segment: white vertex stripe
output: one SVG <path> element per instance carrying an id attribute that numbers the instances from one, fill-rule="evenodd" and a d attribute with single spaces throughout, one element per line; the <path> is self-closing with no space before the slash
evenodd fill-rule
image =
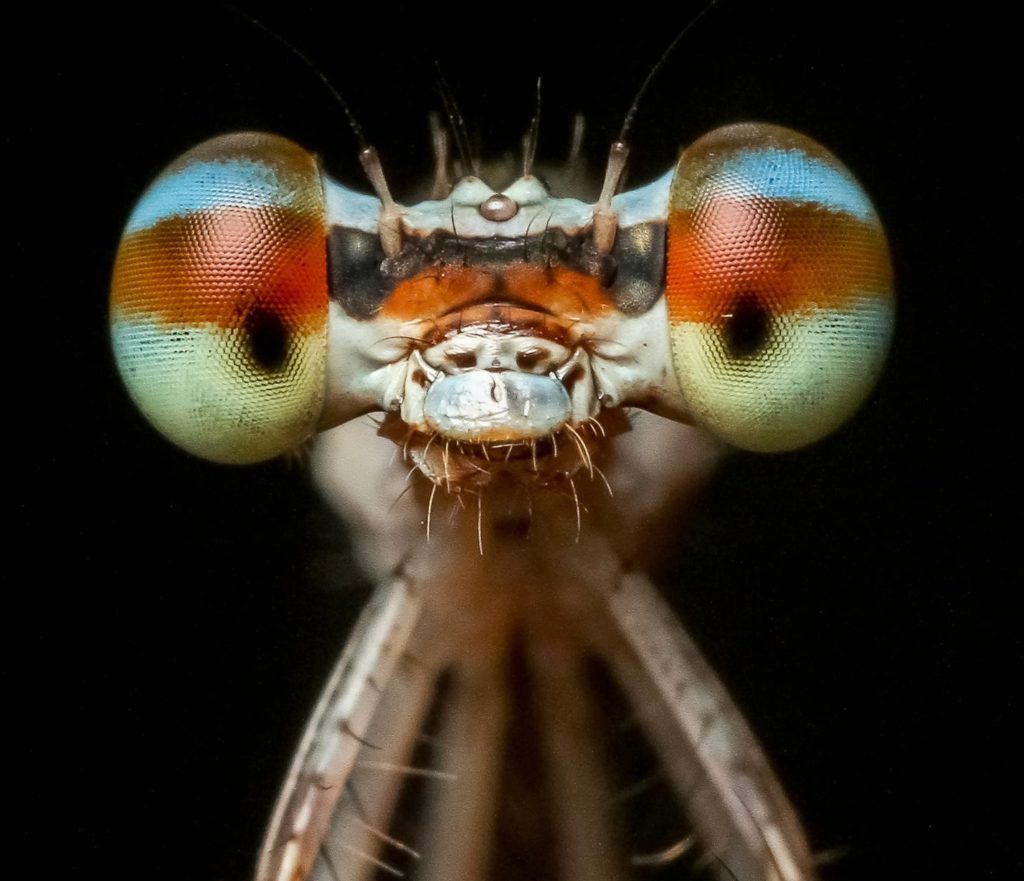
<path id="1" fill-rule="evenodd" d="M 672 180 L 675 172 L 671 169 L 654 181 L 642 187 L 619 194 L 612 199 L 612 206 L 620 227 L 630 227 L 640 223 L 664 221 L 667 215 Z"/>
<path id="2" fill-rule="evenodd" d="M 376 197 L 352 190 L 322 175 L 325 200 L 327 226 L 337 226 L 354 229 L 377 235 L 382 203 Z"/>

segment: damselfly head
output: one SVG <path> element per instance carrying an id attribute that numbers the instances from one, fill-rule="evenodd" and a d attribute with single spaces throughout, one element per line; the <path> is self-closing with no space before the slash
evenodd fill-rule
<path id="1" fill-rule="evenodd" d="M 363 195 L 324 176 L 310 153 L 274 135 L 246 134 L 217 138 L 189 152 L 168 168 L 140 201 L 126 228 L 115 270 L 111 307 L 112 335 L 121 373 L 144 414 L 168 437 L 198 455 L 226 462 L 257 461 L 289 450 L 314 431 L 376 410 L 396 414 L 411 431 L 469 444 L 531 444 L 583 426 L 617 407 L 641 407 L 704 426 L 737 446 L 763 450 L 789 449 L 816 440 L 847 418 L 870 389 L 885 357 L 892 321 L 891 276 L 884 234 L 867 196 L 835 157 L 804 136 L 774 126 L 751 124 L 718 129 L 684 152 L 675 169 L 645 187 L 615 195 L 626 151 L 617 146 L 597 203 L 554 196 L 531 174 L 500 190 L 475 175 L 459 180 L 445 197 L 403 207 L 392 199 L 374 151 L 362 154 L 377 197 Z"/>
<path id="2" fill-rule="evenodd" d="M 537 161 L 537 122 L 530 125 L 520 155 L 496 168 L 451 148 L 443 125 L 431 123 L 436 163 L 429 198 L 406 204 L 371 146 L 359 144 L 369 188 L 342 185 L 326 174 L 318 158 L 285 138 L 253 132 L 217 137 L 182 155 L 139 200 L 121 240 L 111 294 L 111 333 L 121 377 L 146 417 L 171 440 L 200 457 L 247 464 L 290 451 L 321 430 L 313 470 L 325 494 L 350 522 L 361 560 L 383 585 L 351 643 L 310 725 L 274 815 L 257 877 L 276 881 L 373 877 L 378 873 L 446 881 L 501 876 L 494 854 L 529 852 L 538 877 L 609 878 L 685 863 L 718 876 L 807 881 L 814 865 L 798 823 L 758 747 L 720 685 L 634 566 L 657 527 L 676 536 L 679 524 L 663 515 L 678 496 L 694 488 L 715 458 L 708 436 L 753 451 L 789 450 L 815 441 L 849 418 L 882 369 L 893 322 L 892 278 L 885 235 L 871 203 L 849 170 L 815 141 L 785 128 L 759 122 L 715 129 L 684 150 L 673 168 L 633 189 L 622 189 L 628 156 L 624 133 L 612 145 L 602 181 L 584 196 Z M 631 822 L 637 778 L 655 821 Z M 434 496 L 445 496 L 453 516 L 437 517 Z M 578 156 L 583 126 L 574 125 L 570 157 Z M 451 140 L 465 141 L 465 129 L 453 122 Z"/>

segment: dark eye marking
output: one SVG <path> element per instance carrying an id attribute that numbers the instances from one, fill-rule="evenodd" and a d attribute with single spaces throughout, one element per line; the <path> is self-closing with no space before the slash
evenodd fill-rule
<path id="1" fill-rule="evenodd" d="M 544 352 L 539 349 L 528 349 L 516 353 L 516 366 L 521 370 L 531 370 L 536 367 L 544 356 Z"/>
<path id="2" fill-rule="evenodd" d="M 244 320 L 244 327 L 249 348 L 249 353 L 258 366 L 269 372 L 276 372 L 284 366 L 289 348 L 289 330 L 276 311 L 259 306 L 255 306 L 248 311 Z"/>
<path id="3" fill-rule="evenodd" d="M 770 312 L 756 293 L 744 291 L 736 295 L 729 310 L 722 314 L 722 335 L 727 352 L 731 357 L 741 359 L 754 357 L 763 349 L 770 336 L 772 317 Z"/>

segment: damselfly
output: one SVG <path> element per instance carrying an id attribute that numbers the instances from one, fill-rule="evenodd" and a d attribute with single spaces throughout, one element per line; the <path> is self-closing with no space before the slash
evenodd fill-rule
<path id="1" fill-rule="evenodd" d="M 127 226 L 114 279 L 112 330 L 122 374 L 141 409 L 164 433 L 193 452 L 222 461 L 254 461 L 298 446 L 315 430 L 339 425 L 316 446 L 313 468 L 356 534 L 364 563 L 381 581 L 301 746 L 260 857 L 259 879 L 364 878 L 393 874 L 444 880 L 496 877 L 618 878 L 678 866 L 742 878 L 811 878 L 813 862 L 798 823 L 752 736 L 718 683 L 637 568 L 670 500 L 702 480 L 717 450 L 698 425 L 737 445 L 775 451 L 813 441 L 844 420 L 869 390 L 885 354 L 891 320 L 891 284 L 884 236 L 868 199 L 840 162 L 809 138 L 765 123 L 720 128 L 688 147 L 676 167 L 645 186 L 618 193 L 626 150 L 616 143 L 596 203 L 553 192 L 534 174 L 532 136 L 515 172 L 477 170 L 467 147 L 453 188 L 445 134 L 438 128 L 436 198 L 404 207 L 393 200 L 374 154 L 363 156 L 376 196 L 333 183 L 304 150 L 275 135 L 218 137 L 183 156 L 144 195 Z"/>

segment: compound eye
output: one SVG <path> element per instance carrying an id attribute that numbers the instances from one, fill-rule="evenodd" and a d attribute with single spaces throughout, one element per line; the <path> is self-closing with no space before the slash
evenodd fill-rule
<path id="1" fill-rule="evenodd" d="M 888 350 L 894 316 L 891 266 L 883 229 L 870 201 L 850 172 L 823 147 L 799 133 L 766 124 L 742 124 L 714 130 L 684 151 L 676 167 L 670 196 L 666 290 L 673 361 L 683 392 L 696 419 L 721 438 L 741 448 L 767 452 L 791 449 L 816 441 L 846 420 L 871 390 Z"/>
<path id="2" fill-rule="evenodd" d="M 325 205 L 320 174 L 314 157 L 287 139 L 265 134 L 245 133 L 214 138 L 187 152 L 158 177 L 134 208 L 120 243 L 112 284 L 110 315 L 112 343 L 118 368 L 133 399 L 150 422 L 170 440 L 197 456 L 224 463 L 249 463 L 271 458 L 297 446 L 314 430 L 321 411 L 325 387 L 328 299 Z"/>

